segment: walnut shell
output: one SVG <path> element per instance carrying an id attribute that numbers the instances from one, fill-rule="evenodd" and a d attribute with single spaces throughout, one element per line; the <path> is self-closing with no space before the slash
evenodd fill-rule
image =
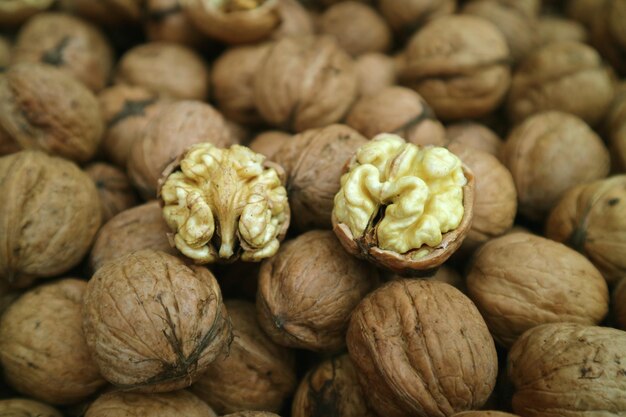
<path id="1" fill-rule="evenodd" d="M 259 274 L 259 287 L 257 295 L 257 311 L 260 324 L 263 329 L 274 341 L 280 345 L 317 351 L 331 352 L 340 350 L 345 345 L 345 334 L 352 310 L 366 294 L 378 284 L 378 274 L 376 270 L 345 253 L 331 231 L 309 231 L 282 245 L 275 256 L 264 261 Z"/>
<path id="2" fill-rule="evenodd" d="M 85 417 L 112 417 L 131 416 L 170 417 L 174 416 L 195 417 L 217 417 L 216 413 L 205 403 L 189 392 L 182 391 L 154 394 L 149 395 L 129 392 L 110 392 L 102 395 L 94 401 L 86 411 Z"/>
<path id="3" fill-rule="evenodd" d="M 626 408 L 626 332 L 610 328 L 569 323 L 557 323 L 535 327 L 524 334 L 509 351 L 508 362 L 508 375 L 516 389 L 513 398 L 513 411 L 525 417 L 535 417 L 562 416 L 581 417 L 591 415 L 621 415 Z"/>
<path id="4" fill-rule="evenodd" d="M 280 23 L 276 29 L 271 34 L 270 38 L 276 40 L 286 37 L 303 36 L 315 34 L 315 28 L 313 18 L 313 14 L 301 3 L 297 0 L 278 0 L 278 6 L 277 11 L 280 18 Z"/>
<path id="5" fill-rule="evenodd" d="M 166 42 L 152 42 L 139 45 L 129 50 L 120 59 L 115 74 L 115 83 L 140 86 L 163 95 L 178 99 L 197 100 L 203 100 L 208 96 L 210 83 L 208 70 L 202 58 L 193 50 L 182 45 Z"/>
<path id="6" fill-rule="evenodd" d="M 615 95 L 612 102 L 605 120 L 605 126 L 609 142 L 612 158 L 616 169 L 622 172 L 626 172 L 626 82 L 622 82 L 615 90 Z"/>
<path id="7" fill-rule="evenodd" d="M 37 151 L 22 151 L 11 155 L 0 158 L 0 195 L 5 196 L 5 204 L 0 204 L 0 248 L 0 275 L 10 284 L 18 286 L 28 285 L 35 278 L 57 276 L 77 265 L 89 249 L 101 222 L 101 214 L 98 193 L 92 180 L 73 163 L 63 159 L 49 156 Z"/>
<path id="8" fill-rule="evenodd" d="M 626 17 L 626 4 L 622 1 L 611 0 L 600 4 L 602 5 L 595 10 L 595 13 L 591 16 L 590 28 L 591 42 L 598 50 L 612 65 L 622 75 L 626 75 L 626 64 L 624 61 L 624 55 L 626 52 L 626 28 L 624 24 Z"/>
<path id="9" fill-rule="evenodd" d="M 514 233 L 488 241 L 476 252 L 467 277 L 468 294 L 483 315 L 495 340 L 509 348 L 523 332 L 537 325 L 555 322 L 573 322 L 585 324 L 599 324 L 607 314 L 609 298 L 607 285 L 599 271 L 583 256 L 562 244 L 537 236 L 526 233 Z"/>
<path id="10" fill-rule="evenodd" d="M 52 6 L 55 0 L 13 0 L 11 1 L 3 1 L 0 5 L 0 24 L 5 25 L 14 26 L 18 25 L 37 13 L 45 10 Z"/>
<path id="11" fill-rule="evenodd" d="M 0 78 L 0 126 L 22 149 L 37 149 L 80 162 L 84 162 L 92 158 L 96 152 L 103 132 L 103 122 L 97 100 L 94 94 L 73 77 L 56 68 L 42 64 L 22 63 L 10 67 Z"/>
<path id="12" fill-rule="evenodd" d="M 464 146 L 488 153 L 496 157 L 500 155 L 503 142 L 498 135 L 486 126 L 475 122 L 460 122 L 446 126 L 446 138 L 448 146 L 454 145 L 458 144 Z"/>
<path id="13" fill-rule="evenodd" d="M 104 2 L 89 0 L 58 0 L 59 7 L 65 11 L 99 23 L 104 25 L 113 26 L 125 25 L 139 22 L 142 16 L 142 10 L 143 0 L 107 0 Z"/>
<path id="14" fill-rule="evenodd" d="M 359 96 L 365 96 L 375 94 L 386 88 L 396 84 L 396 74 L 395 61 L 390 57 L 386 55 L 378 53 L 365 53 L 358 57 L 355 63 L 355 67 L 357 74 Z"/>
<path id="15" fill-rule="evenodd" d="M 54 283 L 40 286 L 27 292 L 14 302 L 2 316 L 0 323 L 0 359 L 7 381 L 19 391 L 34 398 L 53 404 L 69 404 L 83 400 L 105 384 L 96 365 L 90 356 L 82 330 L 82 304 L 87 282 L 75 279 L 64 279 Z"/>
<path id="16" fill-rule="evenodd" d="M 117 214 L 136 205 L 138 200 L 128 178 L 124 172 L 113 166 L 105 163 L 93 163 L 85 168 L 85 172 L 91 177 L 95 184 L 100 198 L 101 212 L 102 223 L 106 222 Z"/>
<path id="17" fill-rule="evenodd" d="M 379 415 L 393 417 L 404 417 L 408 415 L 419 417 L 433 416 L 444 417 L 457 412 L 480 407 L 486 400 L 495 386 L 498 366 L 495 346 L 483 319 L 471 301 L 454 287 L 443 283 L 423 280 L 398 280 L 389 283 L 368 295 L 353 312 L 347 336 L 348 351 L 356 369 L 360 384 L 370 405 Z"/>
<path id="18" fill-rule="evenodd" d="M 588 34 L 587 31 L 583 25 L 573 20 L 557 16 L 541 16 L 538 21 L 538 32 L 541 44 L 544 45 L 551 43 L 563 41 L 571 41 L 583 43 L 587 42 L 588 38 Z"/>
<path id="19" fill-rule="evenodd" d="M 442 16 L 452 14 L 456 8 L 457 0 L 380 0 L 378 6 L 383 16 L 395 31 L 405 35 L 410 35 L 417 29 L 429 21 Z"/>
<path id="20" fill-rule="evenodd" d="M 308 230 L 316 228 L 330 229 L 334 195 L 340 190 L 340 182 L 343 166 L 352 156 L 360 146 L 368 142 L 365 138 L 348 126 L 336 124 L 319 129 L 308 130 L 291 138 L 274 154 L 273 159 L 284 168 L 288 176 L 286 187 L 288 192 L 293 224 L 300 230 Z"/>
<path id="21" fill-rule="evenodd" d="M 565 9 L 566 15 L 571 18 L 580 22 L 587 27 L 591 26 L 592 21 L 597 12 L 604 4 L 595 0 L 568 0 Z"/>
<path id="22" fill-rule="evenodd" d="M 296 388 L 295 358 L 291 351 L 274 343 L 263 331 L 257 322 L 255 304 L 247 302 L 232 300 L 225 303 L 233 328 L 234 339 L 230 346 L 229 353 L 213 362 L 199 380 L 191 388 L 192 392 L 209 404 L 220 414 L 249 410 L 260 410 L 278 412 L 286 399 Z"/>
<path id="23" fill-rule="evenodd" d="M 189 18 L 184 12 L 181 4 L 181 0 L 146 0 L 146 11 L 145 32 L 149 41 L 163 41 L 176 43 L 194 47 L 199 46 L 206 42 L 206 38 L 192 23 Z"/>
<path id="24" fill-rule="evenodd" d="M 614 317 L 617 327 L 623 330 L 626 330 L 626 279 L 622 278 L 618 283 L 613 291 L 612 296 L 612 306 L 614 310 Z"/>
<path id="25" fill-rule="evenodd" d="M 62 414 L 53 408 L 45 404 L 33 400 L 16 398 L 14 399 L 6 399 L 0 400 L 0 415 L 14 417 L 63 417 Z"/>
<path id="26" fill-rule="evenodd" d="M 537 220 L 543 218 L 568 188 L 605 177 L 609 172 L 610 166 L 609 153 L 602 141 L 585 122 L 573 115 L 559 112 L 545 112 L 531 116 L 509 133 L 502 150 L 502 161 L 512 174 L 516 186 L 520 212 L 530 218 Z M 579 156 L 585 154 L 585 159 Z"/>
<path id="27" fill-rule="evenodd" d="M 249 144 L 249 148 L 258 153 L 265 155 L 268 159 L 273 160 L 275 155 L 284 144 L 291 140 L 292 135 L 279 131 L 266 131 L 256 136 Z"/>
<path id="28" fill-rule="evenodd" d="M 338 45 L 333 39 L 327 36 L 286 38 L 273 42 L 267 55 L 258 69 L 254 81 L 254 101 L 260 114 L 267 122 L 284 130 L 300 132 L 308 129 L 326 126 L 342 119 L 355 99 L 357 92 L 357 79 L 353 61 Z"/>
<path id="29" fill-rule="evenodd" d="M 222 352 L 226 350 L 232 339 L 231 327 L 217 282 L 209 270 L 196 266 L 186 266 L 180 259 L 165 253 L 152 250 L 141 250 L 113 260 L 99 268 L 90 281 L 85 295 L 83 328 L 89 349 L 104 378 L 122 389 L 143 392 L 165 392 L 183 388 L 192 384 Z"/>

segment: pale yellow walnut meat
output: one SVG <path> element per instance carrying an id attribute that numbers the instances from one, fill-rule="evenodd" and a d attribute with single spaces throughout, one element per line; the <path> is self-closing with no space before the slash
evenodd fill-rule
<path id="1" fill-rule="evenodd" d="M 176 246 L 183 254 L 199 263 L 211 263 L 220 259 L 231 260 L 240 257 L 245 261 L 257 261 L 275 254 L 289 224 L 289 209 L 286 191 L 281 181 L 282 168 L 265 160 L 265 157 L 243 146 L 235 145 L 227 149 L 218 148 L 209 143 L 200 143 L 189 148 L 170 168 L 171 174 L 167 175 L 160 190 L 165 220 L 174 232 L 173 240 Z"/>

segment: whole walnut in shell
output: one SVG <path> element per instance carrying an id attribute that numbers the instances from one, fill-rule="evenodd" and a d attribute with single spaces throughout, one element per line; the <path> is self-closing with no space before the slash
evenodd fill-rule
<path id="1" fill-rule="evenodd" d="M 610 145 L 611 155 L 616 169 L 622 172 L 626 172 L 626 82 L 622 82 L 615 90 L 615 95 L 605 119 L 605 127 Z"/>
<path id="2" fill-rule="evenodd" d="M 104 378 L 120 388 L 142 392 L 165 392 L 187 387 L 200 377 L 210 364 L 226 350 L 232 339 L 231 327 L 217 282 L 209 270 L 202 267 L 185 265 L 180 259 L 165 253 L 148 249 L 134 252 L 105 264 L 97 271 L 89 282 L 84 301 L 84 319 L 83 328 L 89 349 Z"/>
<path id="3" fill-rule="evenodd" d="M 622 278 L 618 283 L 613 291 L 612 296 L 612 305 L 614 317 L 617 327 L 623 330 L 626 330 L 626 279 Z"/>
<path id="4" fill-rule="evenodd" d="M 626 64 L 623 57 L 626 53 L 626 28 L 624 24 L 626 17 L 626 5 L 623 1 L 617 0 L 611 0 L 601 3 L 601 6 L 596 6 L 595 13 L 590 16 L 590 26 L 591 42 L 619 73 L 626 76 Z"/>
<path id="5" fill-rule="evenodd" d="M 393 58 L 380 53 L 366 53 L 358 57 L 355 62 L 355 67 L 357 74 L 359 96 L 365 96 L 375 94 L 387 87 L 389 87 L 396 84 L 396 67 Z"/>
<path id="6" fill-rule="evenodd" d="M 610 166 L 609 153 L 602 141 L 585 122 L 574 115 L 553 111 L 541 113 L 531 116 L 510 132 L 503 147 L 501 160 L 511 173 L 516 186 L 520 212 L 530 218 L 537 220 L 545 216 L 567 189 L 573 186 L 605 177 L 609 172 Z"/>
<path id="7" fill-rule="evenodd" d="M 380 0 L 377 5 L 382 14 L 393 29 L 403 35 L 410 35 L 421 26 L 433 19 L 453 13 L 456 8 L 456 0 Z"/>
<path id="8" fill-rule="evenodd" d="M 104 1 L 82 0 L 59 0 L 57 3 L 61 10 L 71 13 L 107 26 L 113 26 L 126 25 L 139 22 L 142 16 L 142 11 L 143 0 L 108 0 Z"/>
<path id="9" fill-rule="evenodd" d="M 4 130 L 12 140 L 24 149 L 36 149 L 79 162 L 84 162 L 92 158 L 97 151 L 103 131 L 103 122 L 96 96 L 73 77 L 54 67 L 42 64 L 22 63 L 10 67 L 0 78 L 0 130 Z"/>
<path id="10" fill-rule="evenodd" d="M 308 130 L 289 139 L 283 145 L 273 156 L 273 160 L 284 168 L 288 176 L 286 187 L 288 193 L 292 216 L 294 225 L 300 230 L 307 230 L 317 228 L 330 229 L 334 195 L 340 190 L 340 182 L 343 166 L 362 144 L 368 143 L 366 139 L 348 126 L 336 124 L 322 128 Z"/>
<path id="11" fill-rule="evenodd" d="M 513 411 L 523 416 L 533 417 L 564 416 L 580 417 L 592 415 L 620 416 L 626 409 L 626 332 L 611 328 L 570 323 L 557 323 L 535 327 L 524 334 L 509 351 L 508 360 L 508 375 L 514 386 L 514 392 L 512 401 Z"/>
<path id="12" fill-rule="evenodd" d="M 247 302 L 232 300 L 225 303 L 233 328 L 233 339 L 228 354 L 215 360 L 191 388 L 196 395 L 209 404 L 220 414 L 249 410 L 262 410 L 276 412 L 280 411 L 285 399 L 295 390 L 296 384 L 295 362 L 293 353 L 284 347 L 276 345 L 263 331 L 257 322 L 255 304 Z"/>
<path id="13" fill-rule="evenodd" d="M 278 0 L 278 6 L 277 10 L 280 19 L 280 23 L 271 34 L 270 38 L 276 40 L 286 37 L 290 37 L 311 35 L 315 34 L 314 16 L 312 12 L 304 6 L 304 4 L 297 0 Z"/>
<path id="14" fill-rule="evenodd" d="M 489 128 L 479 123 L 473 122 L 460 122 L 446 126 L 446 139 L 448 146 L 459 145 L 467 147 L 491 154 L 496 157 L 499 157 L 503 143 L 499 136 Z"/>
<path id="15" fill-rule="evenodd" d="M 348 350 L 368 403 L 377 414 L 392 417 L 403 417 L 409 415 L 419 417 L 434 416 L 443 417 L 462 411 L 482 406 L 495 386 L 498 366 L 495 346 L 483 319 L 471 301 L 454 287 L 443 283 L 424 280 L 398 280 L 389 283 L 368 295 L 353 312 L 347 336 Z"/>
<path id="16" fill-rule="evenodd" d="M 585 43 L 588 38 L 588 33 L 584 26 L 577 21 L 557 16 L 545 15 L 547 16 L 541 16 L 538 21 L 538 34 L 542 45 L 544 45 L 555 42 L 566 41 L 571 41 Z"/>
<path id="17" fill-rule="evenodd" d="M 338 45 L 333 39 L 327 36 L 285 38 L 273 43 L 257 71 L 254 81 L 254 98 L 257 109 L 265 121 L 284 130 L 300 132 L 312 128 L 323 127 L 336 122 L 343 118 L 356 98 L 357 92 L 357 77 L 353 61 Z"/>
<path id="18" fill-rule="evenodd" d="M 3 315 L 0 324 L 0 362 L 8 382 L 21 393 L 52 404 L 70 404 L 87 398 L 105 383 L 89 353 L 82 329 L 83 298 L 87 285 L 85 281 L 74 279 L 64 279 L 54 283 L 40 286 L 27 292 L 17 299 Z"/>
<path id="19" fill-rule="evenodd" d="M 555 322 L 573 322 L 592 325 L 600 323 L 608 312 L 609 295 L 606 283 L 598 270 L 583 256 L 562 244 L 537 236 L 526 233 L 514 233 L 488 241 L 475 253 L 467 278 L 468 293 L 483 315 L 494 338 L 505 347 L 510 347 L 523 332 L 537 325 Z"/>
<path id="20" fill-rule="evenodd" d="M 0 3 L 0 24 L 5 25 L 14 26 L 18 25 L 37 13 L 45 10 L 52 6 L 55 0 L 8 0 Z"/>
<path id="21" fill-rule="evenodd" d="M 154 394 L 142 394 L 130 392 L 110 392 L 102 395 L 93 402 L 85 413 L 85 417 L 112 417 L 131 416 L 170 417 L 174 416 L 195 417 L 217 417 L 216 413 L 205 403 L 189 392 L 183 390 L 173 392 Z"/>
<path id="22" fill-rule="evenodd" d="M 104 223 L 120 212 L 137 205 L 138 200 L 128 178 L 124 172 L 113 166 L 105 163 L 95 163 L 85 167 L 85 172 L 91 177 L 95 184 L 100 198 L 102 221 Z"/>
<path id="23" fill-rule="evenodd" d="M 88 250 L 101 223 L 101 210 L 97 190 L 91 179 L 72 162 L 36 151 L 23 151 L 0 158 L 0 193 L 6 200 L 0 207 L 0 248 L 0 276 L 11 285 L 20 286 L 29 285 L 33 279 L 60 275 L 79 263 Z"/>
<path id="24" fill-rule="evenodd" d="M 163 41 L 192 46 L 201 46 L 206 40 L 205 36 L 194 26 L 188 16 L 184 13 L 181 0 L 148 0 L 145 2 L 146 12 L 145 32 L 149 41 Z"/>
<path id="25" fill-rule="evenodd" d="M 248 145 L 250 149 L 267 157 L 268 159 L 272 160 L 281 147 L 291 140 L 292 135 L 279 131 L 266 131 L 256 136 Z"/>
<path id="26" fill-rule="evenodd" d="M 275 256 L 264 261 L 259 274 L 259 288 L 257 294 L 257 309 L 259 321 L 263 329 L 276 343 L 285 346 L 317 351 L 332 352 L 340 350 L 345 344 L 345 334 L 352 311 L 365 295 L 377 285 L 378 281 L 377 271 L 346 253 L 331 231 L 309 231 L 283 245 Z"/>
<path id="27" fill-rule="evenodd" d="M 4 399 L 0 400 L 0 415 L 9 417 L 63 417 L 62 414 L 53 408 L 43 403 L 37 401 L 26 399 L 20 399 L 17 398 L 13 399 Z"/>

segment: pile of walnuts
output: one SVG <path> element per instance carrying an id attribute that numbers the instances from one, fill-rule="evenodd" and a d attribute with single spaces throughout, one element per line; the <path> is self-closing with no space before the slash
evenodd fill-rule
<path id="1" fill-rule="evenodd" d="M 0 1 L 0 416 L 81 417 L 559 417 L 626 416 L 626 0 L 8 0 Z"/>

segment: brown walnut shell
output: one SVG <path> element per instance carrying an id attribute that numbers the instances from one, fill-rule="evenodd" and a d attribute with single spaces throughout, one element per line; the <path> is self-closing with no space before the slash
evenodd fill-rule
<path id="1" fill-rule="evenodd" d="M 395 63 L 394 59 L 386 55 L 379 53 L 366 53 L 358 57 L 355 62 L 355 67 L 357 74 L 359 96 L 365 96 L 375 94 L 387 87 L 395 85 L 397 80 Z"/>
<path id="2" fill-rule="evenodd" d="M 292 137 L 292 135 L 281 131 L 267 131 L 258 135 L 249 143 L 248 147 L 256 152 L 266 156 L 269 160 L 274 160 L 274 157 L 281 147 L 289 141 Z"/>
<path id="3" fill-rule="evenodd" d="M 280 19 L 280 23 L 276 29 L 271 34 L 270 39 L 277 40 L 286 37 L 303 36 L 315 34 L 315 27 L 313 17 L 313 13 L 297 0 L 278 0 L 278 12 Z"/>
<path id="4" fill-rule="evenodd" d="M 85 167 L 85 172 L 91 177 L 95 184 L 100 198 L 102 220 L 103 224 L 117 214 L 136 205 L 138 200 L 136 195 L 125 172 L 111 165 L 104 163 L 95 163 Z"/>
<path id="5" fill-rule="evenodd" d="M 626 75 L 626 63 L 624 57 L 626 54 L 626 25 L 623 24 L 626 19 L 626 5 L 623 1 L 617 0 L 608 0 L 610 1 L 599 2 L 601 6 L 596 6 L 597 8 L 591 18 L 590 26 L 591 42 L 598 50 L 612 65 L 620 74 Z"/>
<path id="6" fill-rule="evenodd" d="M 615 90 L 615 94 L 604 123 L 608 138 L 611 154 L 615 168 L 621 172 L 626 172 L 626 82 L 622 82 Z"/>
<path id="7" fill-rule="evenodd" d="M 613 291 L 612 296 L 612 304 L 614 319 L 617 327 L 623 330 L 626 330 L 626 279 L 622 278 L 618 283 Z"/>
<path id="8" fill-rule="evenodd" d="M 171 391 L 189 386 L 207 370 L 208 365 L 227 349 L 232 339 L 231 327 L 217 282 L 208 269 L 196 266 L 187 266 L 180 259 L 162 252 L 151 250 L 141 250 L 113 260 L 99 268 L 89 282 L 84 302 L 84 322 L 83 327 L 88 347 L 104 378 L 120 388 L 142 392 L 162 392 Z"/>
<path id="9" fill-rule="evenodd" d="M 584 26 L 576 21 L 557 16 L 548 16 L 541 16 L 538 21 L 538 29 L 540 41 L 542 45 L 546 45 L 550 43 L 564 41 L 569 41 L 585 43 L 588 39 L 588 33 Z"/>
<path id="10" fill-rule="evenodd" d="M 181 0 L 147 0 L 145 5 L 146 9 L 146 16 L 145 29 L 146 35 L 149 41 L 160 41 L 171 42 L 191 46 L 200 46 L 206 42 L 206 38 L 192 23 L 189 18 L 184 12 L 181 4 Z"/>
<path id="11" fill-rule="evenodd" d="M 499 136 L 494 133 L 491 129 L 479 123 L 473 122 L 461 122 L 446 126 L 446 139 L 448 146 L 454 145 L 458 144 L 464 146 L 488 153 L 496 157 L 499 157 L 503 143 Z"/>
<path id="12" fill-rule="evenodd" d="M 471 301 L 454 287 L 443 283 L 424 280 L 398 280 L 389 283 L 368 295 L 353 312 L 347 336 L 348 349 L 366 398 L 371 407 L 381 416 L 396 417 L 444 417 L 458 412 L 480 407 L 484 404 L 495 386 L 498 366 L 495 346 L 483 319 Z"/>
<path id="13" fill-rule="evenodd" d="M 58 0 L 60 10 L 71 13 L 107 26 L 113 26 L 126 25 L 139 22 L 142 16 L 142 11 L 143 0 L 106 0 L 102 1 L 84 0 Z"/>
<path id="14" fill-rule="evenodd" d="M 599 2 L 596 0 L 568 0 L 565 10 L 567 16 L 570 18 L 580 22 L 587 27 L 591 26 L 592 21 L 598 10 L 603 6 L 603 2 Z"/>
<path id="15" fill-rule="evenodd" d="M 62 414 L 55 409 L 43 403 L 37 401 L 26 399 L 20 399 L 17 398 L 13 399 L 6 399 L 0 400 L 0 415 L 9 417 L 63 417 Z"/>
<path id="16" fill-rule="evenodd" d="M 216 413 L 205 403 L 189 392 L 183 390 L 173 392 L 154 394 L 142 394 L 130 392 L 110 392 L 102 395 L 94 401 L 86 411 L 85 417 L 114 417 L 129 416 L 171 417 L 175 416 L 186 417 L 217 417 Z"/>
<path id="17" fill-rule="evenodd" d="M 34 15 L 51 7 L 55 0 L 11 0 L 9 1 L 4 1 L 0 3 L 0 24 L 5 25 L 14 26 L 18 25 Z"/>
<path id="18" fill-rule="evenodd" d="M 397 32 L 403 35 L 410 35 L 429 21 L 445 15 L 452 14 L 456 8 L 457 0 L 380 0 L 378 6 L 382 14 L 393 29 Z"/>

